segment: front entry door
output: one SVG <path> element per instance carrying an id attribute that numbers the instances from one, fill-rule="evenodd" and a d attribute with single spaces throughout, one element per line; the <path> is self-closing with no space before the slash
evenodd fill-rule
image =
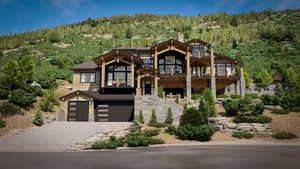
<path id="1" fill-rule="evenodd" d="M 151 89 L 152 91 L 152 85 L 150 84 L 145 84 L 145 95 L 149 94 L 150 96 L 152 94 Z"/>

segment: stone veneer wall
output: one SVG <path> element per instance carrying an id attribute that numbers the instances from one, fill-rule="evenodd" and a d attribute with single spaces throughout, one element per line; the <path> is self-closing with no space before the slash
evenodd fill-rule
<path id="1" fill-rule="evenodd" d="M 171 100 L 165 100 L 156 96 L 135 96 L 135 114 L 137 115 L 139 113 L 140 109 L 143 113 L 144 118 L 145 122 L 149 122 L 152 113 L 152 109 L 154 109 L 156 112 L 158 122 L 164 122 L 166 118 L 169 106 L 171 109 L 174 121 L 175 124 L 179 122 L 180 116 L 182 112 L 183 108 L 183 106 L 178 104 Z"/>
<path id="2" fill-rule="evenodd" d="M 73 89 L 71 90 L 75 91 L 77 90 L 84 91 L 99 91 L 100 89 L 100 80 L 101 82 L 100 75 L 100 70 L 75 70 L 73 74 Z M 94 83 L 81 83 L 80 80 L 80 74 L 83 72 L 95 72 L 96 74 L 96 82 Z"/>

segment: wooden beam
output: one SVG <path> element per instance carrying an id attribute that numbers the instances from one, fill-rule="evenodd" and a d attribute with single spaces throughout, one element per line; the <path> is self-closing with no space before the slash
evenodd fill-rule
<path id="1" fill-rule="evenodd" d="M 158 58 L 157 47 L 155 47 L 154 60 L 154 67 L 157 71 L 158 67 L 158 59 L 157 56 Z"/>
<path id="2" fill-rule="evenodd" d="M 167 48 L 159 52 L 157 52 L 157 55 L 164 53 L 170 50 L 170 49 L 169 45 Z"/>
<path id="3" fill-rule="evenodd" d="M 135 73 L 134 68 L 134 62 L 132 58 L 131 63 L 131 78 L 130 76 L 131 80 L 131 87 L 134 88 L 134 71 Z"/>
<path id="4" fill-rule="evenodd" d="M 121 62 L 125 63 L 130 65 L 131 63 L 123 59 L 120 59 Z M 133 61 L 133 60 L 132 59 L 132 61 Z"/>
<path id="5" fill-rule="evenodd" d="M 110 63 L 116 62 L 116 59 L 114 59 L 110 61 L 105 63 L 105 65 L 112 64 Z"/>
<path id="6" fill-rule="evenodd" d="M 101 87 L 104 88 L 105 86 L 105 63 L 103 60 L 101 70 Z"/>
<path id="7" fill-rule="evenodd" d="M 181 50 L 174 47 L 173 50 L 183 54 L 186 55 L 186 52 Z"/>

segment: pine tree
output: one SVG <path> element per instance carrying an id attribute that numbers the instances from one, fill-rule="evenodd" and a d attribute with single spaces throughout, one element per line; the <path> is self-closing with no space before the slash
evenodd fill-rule
<path id="1" fill-rule="evenodd" d="M 156 124 L 157 122 L 157 118 L 156 113 L 154 109 L 152 109 L 152 112 L 151 117 L 149 123 L 150 127 L 152 124 Z"/>
<path id="2" fill-rule="evenodd" d="M 237 41 L 234 39 L 232 43 L 232 47 L 233 49 L 237 49 L 238 47 Z"/>
<path id="3" fill-rule="evenodd" d="M 142 111 L 140 110 L 139 112 L 138 119 L 143 125 L 144 123 L 144 117 Z"/>
<path id="4" fill-rule="evenodd" d="M 171 125 L 173 122 L 173 118 L 171 109 L 169 106 L 168 110 L 167 117 L 165 121 L 166 124 Z"/>
<path id="5" fill-rule="evenodd" d="M 230 21 L 230 25 L 233 26 L 238 26 L 238 21 L 236 17 L 234 15 Z"/>

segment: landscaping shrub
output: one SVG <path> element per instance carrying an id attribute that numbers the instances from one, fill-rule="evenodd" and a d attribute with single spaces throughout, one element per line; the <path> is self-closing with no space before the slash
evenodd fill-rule
<path id="1" fill-rule="evenodd" d="M 213 130 L 210 126 L 206 125 L 198 126 L 193 126 L 189 124 L 184 124 L 186 125 L 179 126 L 176 131 L 175 134 L 179 139 L 188 140 L 208 141 L 210 140 L 212 135 L 213 135 L 214 131 Z"/>
<path id="2" fill-rule="evenodd" d="M 39 97 L 43 96 L 43 92 L 41 88 L 38 86 L 25 85 L 27 86 L 26 87 L 24 87 L 24 91 L 25 89 L 26 93 L 30 93 L 31 94 L 35 97 L 39 96 Z"/>
<path id="3" fill-rule="evenodd" d="M 148 137 L 150 137 L 158 135 L 160 133 L 160 129 L 145 129 L 144 131 L 143 129 L 142 135 Z"/>
<path id="4" fill-rule="evenodd" d="M 30 105 L 36 101 L 34 96 L 31 94 L 27 93 L 22 89 L 18 89 L 13 91 L 12 91 L 10 96 L 9 98 L 9 102 L 13 103 L 18 106 L 21 107 L 26 107 Z"/>
<path id="5" fill-rule="evenodd" d="M 251 116 L 245 115 L 240 115 L 236 117 L 235 117 L 233 121 L 235 123 L 267 123 L 271 122 L 272 118 L 265 116 L 261 115 L 257 116 L 249 115 Z"/>
<path id="6" fill-rule="evenodd" d="M 259 99 L 260 98 L 257 94 L 253 93 L 247 93 L 249 94 L 245 94 L 245 98 L 248 99 L 252 100 L 253 99 Z"/>
<path id="7" fill-rule="evenodd" d="M 140 135 L 142 126 L 137 120 L 134 120 L 132 123 L 132 124 L 129 129 L 129 135 L 133 136 Z"/>
<path id="8" fill-rule="evenodd" d="M 300 106 L 296 106 L 298 107 L 293 107 L 289 109 L 291 112 L 300 112 Z"/>
<path id="9" fill-rule="evenodd" d="M 291 139 L 298 138 L 298 136 L 292 133 L 286 132 L 280 132 L 272 135 L 273 138 L 282 140 L 283 139 Z"/>
<path id="10" fill-rule="evenodd" d="M 164 91 L 162 86 L 159 86 L 158 91 L 158 96 L 161 98 L 165 97 L 162 95 L 164 95 Z"/>
<path id="11" fill-rule="evenodd" d="M 152 145 L 159 144 L 163 144 L 166 142 L 164 140 L 157 138 L 149 138 L 149 144 Z"/>
<path id="12" fill-rule="evenodd" d="M 191 99 L 196 100 L 198 100 L 202 98 L 202 95 L 200 94 L 192 94 L 191 97 Z"/>
<path id="13" fill-rule="evenodd" d="M 157 123 L 149 123 L 149 126 L 159 128 L 163 128 L 169 126 L 165 123 L 155 122 Z"/>
<path id="14" fill-rule="evenodd" d="M 144 124 L 144 117 L 142 111 L 139 111 L 138 118 L 139 121 L 143 124 Z"/>
<path id="15" fill-rule="evenodd" d="M 240 95 L 230 95 L 230 98 L 235 99 L 241 99 L 243 97 Z"/>
<path id="16" fill-rule="evenodd" d="M 287 114 L 290 112 L 288 110 L 284 109 L 276 109 L 271 112 L 273 114 Z"/>
<path id="17" fill-rule="evenodd" d="M 217 98 L 227 98 L 230 97 L 224 94 L 219 94 L 221 95 L 217 95 Z"/>
<path id="18" fill-rule="evenodd" d="M 105 141 L 99 141 L 95 142 L 92 146 L 92 149 L 115 149 L 119 147 L 121 147 L 125 144 L 124 143 L 122 138 L 116 138 L 115 136 L 111 136 L 110 139 L 111 140 Z"/>
<path id="19" fill-rule="evenodd" d="M 23 114 L 23 113 L 18 107 L 11 103 L 7 102 L 2 102 L 4 103 L 0 104 L 0 116 L 6 117 L 7 116 L 18 114 Z"/>
<path id="20" fill-rule="evenodd" d="M 129 136 L 126 141 L 126 143 L 127 143 L 129 147 L 135 147 L 146 146 L 150 145 L 150 141 L 149 137 L 141 136 Z"/>
<path id="21" fill-rule="evenodd" d="M 272 106 L 278 105 L 280 104 L 280 100 L 278 96 L 276 96 L 265 94 L 266 95 L 262 95 L 261 98 L 262 102 L 266 105 L 274 105 Z"/>
<path id="22" fill-rule="evenodd" d="M 168 126 L 165 130 L 164 132 L 170 134 L 170 135 L 174 135 L 176 131 L 176 127 L 174 126 Z"/>
<path id="23" fill-rule="evenodd" d="M 35 115 L 35 117 L 33 121 L 33 125 L 34 124 L 37 126 L 42 126 L 44 124 L 43 117 L 42 113 L 41 112 L 37 112 Z"/>
<path id="24" fill-rule="evenodd" d="M 171 125 L 173 122 L 173 118 L 171 109 L 169 106 L 167 116 L 165 122 L 166 124 Z"/>
<path id="25" fill-rule="evenodd" d="M 157 118 L 156 113 L 154 109 L 152 109 L 152 113 L 150 119 L 149 124 L 151 127 L 151 124 L 157 123 Z"/>
<path id="26" fill-rule="evenodd" d="M 53 112 L 53 110 L 54 106 L 58 106 L 59 104 L 59 103 L 54 93 L 54 91 L 50 90 L 52 91 L 46 91 L 45 94 L 45 98 L 44 96 L 41 100 L 40 106 L 39 104 L 41 110 L 45 112 Z"/>
<path id="27" fill-rule="evenodd" d="M 193 126 L 198 126 L 208 124 L 208 117 L 205 113 L 201 112 L 200 112 L 196 109 L 192 107 L 192 108 L 187 109 L 181 116 L 180 120 L 180 124 L 181 126 L 184 125 L 189 124 Z"/>
<path id="28" fill-rule="evenodd" d="M 222 103 L 223 106 L 225 110 L 225 115 L 228 116 L 236 116 L 238 114 L 239 108 L 239 104 L 238 100 L 228 99 L 226 101 L 225 99 Z"/>
<path id="29" fill-rule="evenodd" d="M 300 93 L 287 93 L 283 95 L 280 100 L 280 106 L 281 106 L 286 109 L 290 109 L 294 107 L 300 107 Z"/>
<path id="30" fill-rule="evenodd" d="M 256 103 L 254 106 L 254 108 L 252 112 L 252 115 L 262 115 L 264 111 L 264 104 L 262 103 Z"/>
<path id="31" fill-rule="evenodd" d="M 4 120 L 0 119 L 0 128 L 2 128 L 6 127 L 6 122 Z"/>
<path id="32" fill-rule="evenodd" d="M 232 135 L 232 137 L 235 137 L 240 139 L 245 138 L 246 139 L 250 139 L 254 137 L 254 134 L 245 132 L 234 132 Z"/>
<path id="33" fill-rule="evenodd" d="M 208 113 L 209 117 L 213 117 L 216 116 L 216 112 L 215 99 L 210 89 L 206 88 L 203 93 L 202 96 L 204 97 L 202 98 L 208 105 Z"/>
<path id="34" fill-rule="evenodd" d="M 176 95 L 176 100 L 175 101 L 178 105 L 179 103 L 180 95 Z"/>
<path id="35" fill-rule="evenodd" d="M 9 93 L 9 91 L 4 89 L 0 89 L 0 99 L 8 99 Z"/>

